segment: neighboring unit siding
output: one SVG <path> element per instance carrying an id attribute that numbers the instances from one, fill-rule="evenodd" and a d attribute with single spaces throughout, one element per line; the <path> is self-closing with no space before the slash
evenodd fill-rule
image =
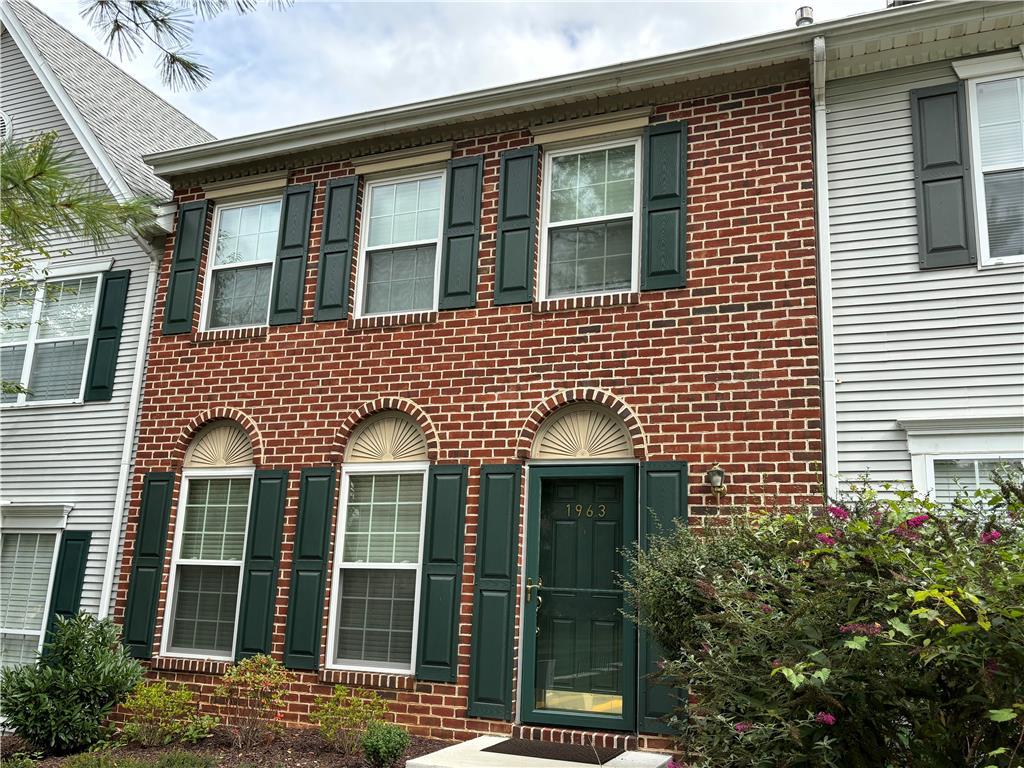
<path id="1" fill-rule="evenodd" d="M 5 501 L 73 504 L 67 529 L 93 532 L 80 607 L 94 613 L 98 611 L 128 416 L 128 408 L 145 298 L 149 258 L 134 239 L 120 236 L 99 252 L 90 242 L 56 237 L 48 244 L 55 256 L 49 266 L 53 269 L 84 264 L 104 264 L 113 257 L 113 268 L 132 270 L 112 401 L 69 405 L 43 405 L 0 408 L 0 496 Z M 71 153 L 70 161 L 75 169 L 102 184 L 83 149 L 10 36 L 4 32 L 0 51 L 3 76 L 2 109 L 12 118 L 15 138 L 23 141 L 45 131 L 56 131 L 63 151 Z"/>
<path id="2" fill-rule="evenodd" d="M 925 271 L 919 269 L 909 93 L 913 89 L 955 81 L 956 77 L 948 61 L 831 82 L 827 94 L 828 168 L 831 256 L 840 475 L 851 478 L 867 471 L 874 480 L 911 482 L 911 465 L 905 432 L 897 424 L 898 417 L 928 414 L 956 417 L 981 409 L 1020 414 L 1024 392 L 1024 270 L 1020 266 L 978 270 L 975 266 Z"/>

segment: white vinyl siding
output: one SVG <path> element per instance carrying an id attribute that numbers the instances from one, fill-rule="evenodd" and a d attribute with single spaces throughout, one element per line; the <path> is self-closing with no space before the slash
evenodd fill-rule
<path id="1" fill-rule="evenodd" d="M 57 534 L 33 532 L 5 532 L 0 535 L 0 667 L 7 668 L 33 662 L 42 645 L 50 583 L 55 558 Z"/>

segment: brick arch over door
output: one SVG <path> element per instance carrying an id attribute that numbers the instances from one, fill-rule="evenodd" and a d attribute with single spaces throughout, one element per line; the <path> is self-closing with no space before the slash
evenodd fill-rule
<path id="1" fill-rule="evenodd" d="M 529 459 L 538 430 L 546 418 L 564 406 L 581 403 L 590 403 L 604 406 L 620 418 L 628 431 L 632 444 L 634 457 L 640 460 L 645 460 L 647 455 L 646 439 L 642 426 L 630 408 L 619 398 L 607 391 L 593 388 L 577 388 L 562 391 L 548 397 L 533 410 L 520 432 L 516 448 L 517 458 Z"/>
<path id="2" fill-rule="evenodd" d="M 339 430 L 333 447 L 339 462 L 343 459 L 347 442 L 358 425 L 369 417 L 384 411 L 398 411 L 410 417 L 420 428 L 426 440 L 428 459 L 432 463 L 437 461 L 439 453 L 439 442 L 437 433 L 430 418 L 422 408 L 412 401 L 405 398 L 385 397 L 363 404 L 346 419 Z"/>
<path id="3" fill-rule="evenodd" d="M 171 459 L 175 470 L 183 467 L 187 450 L 195 437 L 205 426 L 215 421 L 229 420 L 235 422 L 248 436 L 251 444 L 253 464 L 258 467 L 263 463 L 263 456 L 262 439 L 256 422 L 246 414 L 236 409 L 223 407 L 218 407 L 203 412 L 192 418 L 179 435 L 173 447 Z"/>

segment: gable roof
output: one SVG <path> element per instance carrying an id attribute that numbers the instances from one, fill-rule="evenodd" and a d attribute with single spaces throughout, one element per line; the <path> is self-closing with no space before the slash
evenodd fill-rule
<path id="1" fill-rule="evenodd" d="M 83 144 L 94 144 L 85 148 L 117 196 L 136 195 L 154 197 L 158 200 L 170 199 L 172 192 L 170 186 L 156 175 L 142 159 L 142 155 L 207 142 L 215 137 L 36 7 L 26 0 L 3 0 L 0 11 L 15 40 L 42 80 L 52 75 L 48 90 L 59 104 Z"/>

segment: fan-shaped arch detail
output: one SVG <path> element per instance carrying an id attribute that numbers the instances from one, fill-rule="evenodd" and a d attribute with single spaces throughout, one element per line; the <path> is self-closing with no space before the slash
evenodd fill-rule
<path id="1" fill-rule="evenodd" d="M 605 408 L 589 404 L 566 406 L 552 415 L 542 424 L 533 443 L 531 457 L 537 459 L 576 459 L 589 458 L 598 459 L 633 458 L 632 440 L 622 420 Z"/>
<path id="2" fill-rule="evenodd" d="M 345 455 L 345 461 L 358 463 L 377 462 L 424 461 L 428 459 L 428 445 L 422 430 L 413 420 L 398 412 L 389 412 L 372 417 L 355 429 L 349 441 Z"/>
<path id="3" fill-rule="evenodd" d="M 250 439 L 243 429 L 233 422 L 221 421 L 210 425 L 202 430 L 193 440 L 186 454 L 185 466 L 193 468 L 251 466 L 253 462 L 253 453 Z"/>

